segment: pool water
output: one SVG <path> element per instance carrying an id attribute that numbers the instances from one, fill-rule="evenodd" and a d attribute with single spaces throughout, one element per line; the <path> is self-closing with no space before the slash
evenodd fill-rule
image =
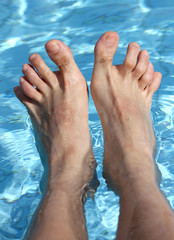
<path id="1" fill-rule="evenodd" d="M 94 46 L 97 40 L 105 31 L 112 30 L 118 32 L 120 36 L 119 48 L 114 60 L 115 64 L 122 62 L 126 52 L 126 48 L 129 42 L 135 41 L 150 52 L 150 60 L 154 65 L 156 71 L 162 72 L 163 78 L 161 86 L 153 99 L 152 113 L 158 145 L 157 162 L 162 172 L 163 176 L 161 187 L 174 210 L 174 107 L 174 47 L 173 43 L 174 35 L 174 3 L 170 0 L 122 0 L 62 0 L 8 0 L 0 2 L 1 13 L 0 18 L 0 132 L 0 240 L 15 239 L 23 239 L 25 233 L 34 212 L 41 198 L 39 183 L 43 172 L 43 168 L 36 149 L 29 118 L 25 109 L 15 97 L 12 88 L 17 85 L 21 74 L 21 67 L 27 61 L 30 54 L 36 52 L 40 54 L 53 71 L 57 68 L 48 58 L 44 50 L 44 45 L 49 39 L 58 38 L 70 47 L 77 63 L 85 77 L 89 86 L 92 72 L 94 58 L 93 53 Z M 95 196 L 95 200 L 89 199 L 85 205 L 88 231 L 90 240 L 109 240 L 114 239 L 119 216 L 119 198 L 108 190 L 102 175 L 103 134 L 100 122 L 90 95 L 89 104 L 89 122 L 95 156 L 98 164 L 97 171 L 100 185 Z"/>

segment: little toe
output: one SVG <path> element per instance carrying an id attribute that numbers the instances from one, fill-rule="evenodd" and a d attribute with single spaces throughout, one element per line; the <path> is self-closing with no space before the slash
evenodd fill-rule
<path id="1" fill-rule="evenodd" d="M 31 103 L 31 101 L 23 92 L 20 86 L 16 86 L 15 88 L 14 86 L 14 92 L 16 96 L 21 102 L 22 103 L 27 107 L 29 107 Z"/>
<path id="2" fill-rule="evenodd" d="M 38 92 L 34 87 L 34 86 L 29 83 L 25 77 L 21 77 L 20 80 L 20 85 L 22 90 L 25 95 L 31 99 L 37 101 L 35 102 L 40 102 L 42 97 L 41 93 Z"/>
<path id="3" fill-rule="evenodd" d="M 139 80 L 139 87 L 143 90 L 152 83 L 152 82 L 154 75 L 154 69 L 152 63 L 149 63 L 145 73 L 144 74 Z"/>
<path id="4" fill-rule="evenodd" d="M 35 86 L 40 92 L 45 93 L 47 88 L 47 87 L 46 83 L 42 80 L 32 66 L 28 64 L 24 64 L 22 70 L 22 71 L 24 75 L 24 76 L 30 84 Z"/>
<path id="5" fill-rule="evenodd" d="M 159 72 L 155 72 L 154 75 L 152 82 L 148 89 L 148 93 L 151 95 L 153 95 L 153 93 L 157 91 L 159 88 L 161 82 L 162 76 L 163 75 Z"/>
<path id="6" fill-rule="evenodd" d="M 57 82 L 57 80 L 55 76 L 48 66 L 45 63 L 39 54 L 31 54 L 29 58 L 29 62 L 35 67 L 39 74 L 41 78 L 43 78 L 46 83 L 51 87 L 54 87 Z"/>
<path id="7" fill-rule="evenodd" d="M 140 47 L 138 43 L 134 42 L 131 42 L 128 46 L 127 50 L 127 54 L 125 58 L 124 63 L 123 62 L 122 66 L 126 72 L 131 72 L 135 67 L 137 63 L 137 59 L 140 51 Z"/>
<path id="8" fill-rule="evenodd" d="M 58 40 L 52 40 L 48 42 L 47 42 L 45 46 L 47 52 L 52 61 L 57 65 L 60 70 L 61 74 L 65 75 L 67 72 L 68 76 L 69 74 L 73 74 L 76 72 L 80 73 L 79 72 L 79 69 L 76 64 L 75 62 L 71 51 L 70 48 L 60 41 Z"/>
<path id="9" fill-rule="evenodd" d="M 107 32 L 102 35 L 96 44 L 95 49 L 95 67 L 99 66 L 100 69 L 103 65 L 107 66 L 108 65 L 112 66 L 113 57 L 117 49 L 119 41 L 119 37 L 117 33 L 115 32 L 109 31 L 111 32 Z"/>
<path id="10" fill-rule="evenodd" d="M 139 54 L 138 56 L 138 60 L 134 70 L 133 71 L 133 77 L 136 79 L 140 79 L 144 73 L 145 73 L 148 66 L 149 60 L 149 54 L 146 50 L 142 50 Z"/>

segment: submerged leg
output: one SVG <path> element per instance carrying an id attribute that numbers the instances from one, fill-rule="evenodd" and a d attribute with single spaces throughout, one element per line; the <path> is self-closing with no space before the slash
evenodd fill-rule
<path id="1" fill-rule="evenodd" d="M 50 239 L 53 240 L 77 240 L 88 239 L 87 235 L 82 198 L 86 187 L 93 176 L 95 164 L 91 143 L 88 121 L 88 96 L 87 85 L 85 80 L 77 66 L 70 50 L 67 46 L 58 40 L 52 40 L 46 44 L 47 53 L 54 63 L 59 67 L 60 71 L 52 72 L 37 53 L 30 56 L 29 60 L 31 65 L 25 63 L 22 70 L 24 75 L 20 80 L 20 86 L 15 87 L 14 91 L 19 100 L 26 106 L 35 129 L 41 141 L 47 155 L 49 166 L 49 170 L 46 193 L 28 232 L 26 238 L 35 240 L 39 239 L 46 240 Z"/>
<path id="2" fill-rule="evenodd" d="M 149 61 L 149 53 L 145 50 L 140 51 L 140 46 L 136 43 L 130 43 L 127 50 L 127 54 L 123 64 L 115 66 L 112 65 L 113 57 L 117 49 L 119 38 L 115 32 L 107 32 L 98 41 L 95 48 L 95 62 L 91 85 L 91 90 L 94 101 L 102 123 L 104 134 L 104 175 L 107 181 L 120 196 L 120 214 L 117 235 L 117 240 L 162 240 L 166 239 L 170 240 L 174 239 L 174 216 L 172 210 L 164 196 L 161 192 L 156 181 L 157 169 L 154 159 L 154 155 L 156 144 L 150 112 L 153 93 L 158 89 L 161 81 L 161 74 L 154 71 L 153 66 Z"/>

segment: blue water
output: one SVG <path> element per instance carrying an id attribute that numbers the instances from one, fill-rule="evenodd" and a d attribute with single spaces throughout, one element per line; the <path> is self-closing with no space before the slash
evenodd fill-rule
<path id="1" fill-rule="evenodd" d="M 57 38 L 65 42 L 71 49 L 77 62 L 89 85 L 93 66 L 93 50 L 96 42 L 103 32 L 110 30 L 117 31 L 120 36 L 120 42 L 118 52 L 114 60 L 115 64 L 123 62 L 126 51 L 126 47 L 130 41 L 136 41 L 150 52 L 150 60 L 154 65 L 156 71 L 161 71 L 163 75 L 161 87 L 154 97 L 153 102 L 152 113 L 158 144 L 157 161 L 163 175 L 161 187 L 174 210 L 174 81 L 174 47 L 173 43 L 174 35 L 174 2 L 170 0 L 120 0 L 63 0 L 6 0 L 0 2 L 0 86 L 0 240 L 15 239 L 23 239 L 24 234 L 41 197 L 39 183 L 43 170 L 35 145 L 27 113 L 24 107 L 18 102 L 13 93 L 13 87 L 18 84 L 23 63 L 27 62 L 30 54 L 36 52 L 40 54 L 52 70 L 57 70 L 55 66 L 48 58 L 44 50 L 44 45 L 49 39 Z M 102 174 L 103 135 L 99 119 L 90 96 L 89 103 L 89 121 L 94 151 L 98 165 L 97 172 L 100 184 L 94 200 L 89 199 L 85 205 L 88 231 L 90 240 L 110 240 L 114 239 L 119 213 L 119 199 L 112 192 L 108 191 Z"/>

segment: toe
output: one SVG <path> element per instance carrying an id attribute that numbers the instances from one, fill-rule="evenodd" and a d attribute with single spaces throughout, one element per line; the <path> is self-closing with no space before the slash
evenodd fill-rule
<path id="1" fill-rule="evenodd" d="M 54 87 L 57 82 L 57 80 L 54 74 L 53 73 L 45 63 L 39 54 L 31 54 L 29 58 L 29 62 L 35 67 L 39 74 L 49 86 Z"/>
<path id="2" fill-rule="evenodd" d="M 67 73 L 70 74 L 77 72 L 79 72 L 79 70 L 75 62 L 71 51 L 68 46 L 65 45 L 65 44 L 58 40 L 52 40 L 48 42 L 47 42 L 45 46 L 47 52 L 52 61 L 57 65 L 63 75 Z"/>
<path id="3" fill-rule="evenodd" d="M 157 91 L 159 88 L 161 82 L 162 76 L 163 75 L 159 72 L 155 72 L 154 75 L 151 85 L 148 87 L 148 92 L 150 95 L 154 95 L 152 94 Z"/>
<path id="4" fill-rule="evenodd" d="M 30 84 L 35 86 L 39 91 L 43 93 L 46 92 L 47 85 L 46 84 L 39 76 L 32 66 L 28 64 L 24 64 L 22 70 L 23 73 L 25 77 Z"/>
<path id="5" fill-rule="evenodd" d="M 149 63 L 145 73 L 144 74 L 139 80 L 139 87 L 143 90 L 152 83 L 152 82 L 154 75 L 154 69 L 152 64 L 150 63 Z"/>
<path id="6" fill-rule="evenodd" d="M 113 57 L 117 49 L 119 41 L 119 37 L 117 33 L 115 32 L 105 32 L 100 38 L 96 44 L 95 49 L 95 66 L 100 65 L 98 66 L 105 65 L 112 65 Z"/>
<path id="7" fill-rule="evenodd" d="M 16 96 L 20 101 L 22 103 L 27 107 L 30 107 L 31 103 L 32 105 L 30 98 L 27 97 L 23 92 L 20 86 L 16 86 L 14 89 L 14 92 Z"/>
<path id="8" fill-rule="evenodd" d="M 106 81 L 104 80 L 109 79 L 110 79 L 109 76 L 111 71 L 112 65 L 113 57 L 117 49 L 119 41 L 119 37 L 117 33 L 115 32 L 105 32 L 100 38 L 96 44 L 95 49 L 95 59 L 93 72 L 91 82 L 91 92 L 94 98 L 95 94 L 94 95 L 95 89 L 98 90 L 100 89 L 98 88 L 103 88 L 101 83 L 102 81 L 105 82 L 105 83 L 102 84 L 106 84 Z"/>
<path id="9" fill-rule="evenodd" d="M 137 61 L 138 56 L 140 49 L 140 48 L 139 44 L 135 42 L 132 42 L 128 45 L 127 52 L 123 65 L 122 65 L 124 69 L 126 72 L 130 72 L 135 68 Z"/>
<path id="10" fill-rule="evenodd" d="M 142 50 L 139 54 L 138 56 L 138 60 L 134 70 L 133 71 L 133 77 L 136 79 L 140 79 L 144 73 L 145 73 L 148 66 L 149 60 L 149 54 L 146 50 Z"/>
<path id="11" fill-rule="evenodd" d="M 22 90 L 25 95 L 31 99 L 36 101 L 39 102 L 40 102 L 42 97 L 41 93 L 40 93 L 29 83 L 25 77 L 21 77 L 20 80 L 20 85 Z"/>

